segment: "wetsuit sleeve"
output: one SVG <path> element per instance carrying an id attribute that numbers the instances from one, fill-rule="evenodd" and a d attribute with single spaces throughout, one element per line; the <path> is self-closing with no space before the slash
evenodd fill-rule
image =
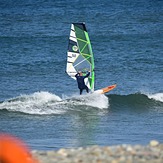
<path id="1" fill-rule="evenodd" d="M 78 72 L 75 76 L 77 79 L 77 77 L 79 73 Z"/>
<path id="2" fill-rule="evenodd" d="M 87 72 L 89 73 L 85 76 L 83 77 L 86 78 L 90 75 L 90 72 Z"/>

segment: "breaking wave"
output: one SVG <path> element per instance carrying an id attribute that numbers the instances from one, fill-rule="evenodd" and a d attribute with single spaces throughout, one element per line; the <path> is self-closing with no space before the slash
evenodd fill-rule
<path id="1" fill-rule="evenodd" d="M 30 114 L 36 114 L 40 115 L 45 114 L 63 114 L 71 111 L 75 112 L 76 111 L 84 111 L 86 110 L 88 112 L 94 110 L 107 110 L 111 107 L 112 108 L 114 108 L 114 106 L 118 106 L 119 108 L 123 109 L 123 107 L 132 109 L 133 108 L 141 109 L 162 107 L 163 105 L 163 93 L 150 94 L 138 93 L 126 95 L 109 94 L 107 96 L 94 93 L 95 94 L 77 95 L 73 95 L 69 97 L 65 95 L 62 96 L 64 97 L 60 97 L 54 94 L 47 92 L 35 92 L 35 93 L 27 95 L 21 95 L 17 97 L 3 101 L 0 105 L 0 111 L 3 110 L 11 111 L 16 112 L 20 112 Z"/>
<path id="2" fill-rule="evenodd" d="M 68 97 L 64 96 L 64 98 L 62 98 L 54 94 L 47 92 L 35 92 L 35 93 L 28 95 L 21 95 L 17 97 L 7 100 L 1 103 L 0 104 L 0 110 L 4 110 L 5 109 L 9 111 L 13 111 L 25 113 L 30 114 L 62 114 L 70 110 L 78 110 L 95 108 L 99 109 L 103 109 L 108 108 L 108 99 L 105 95 L 95 94 L 90 94 L 84 95 L 78 96 L 80 95 L 75 95 L 71 97 Z"/>
<path id="3" fill-rule="evenodd" d="M 157 93 L 155 94 L 151 94 L 147 95 L 149 99 L 155 99 L 153 100 L 158 101 L 163 102 L 163 93 Z"/>

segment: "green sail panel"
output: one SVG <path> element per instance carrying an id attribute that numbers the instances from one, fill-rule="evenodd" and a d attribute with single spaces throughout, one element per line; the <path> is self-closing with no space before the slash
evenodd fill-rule
<path id="1" fill-rule="evenodd" d="M 68 47 L 67 58 L 67 64 L 66 71 L 68 75 L 74 79 L 75 79 L 75 75 L 78 71 L 82 71 L 84 75 L 85 74 L 90 70 L 91 72 L 89 78 L 86 78 L 85 81 L 86 84 L 91 91 L 94 91 L 94 83 L 95 79 L 94 68 L 94 58 L 92 50 L 91 44 L 88 33 L 86 28 L 85 23 L 72 23 L 71 25 L 71 29 L 70 34 Z"/>

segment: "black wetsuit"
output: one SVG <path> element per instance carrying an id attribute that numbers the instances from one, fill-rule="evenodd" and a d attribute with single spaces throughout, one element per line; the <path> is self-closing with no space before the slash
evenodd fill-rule
<path id="1" fill-rule="evenodd" d="M 90 72 L 88 72 L 88 74 L 84 76 L 80 76 L 78 72 L 75 76 L 77 80 L 78 86 L 78 87 L 80 90 L 80 95 L 81 95 L 83 90 L 86 89 L 87 93 L 89 93 L 89 89 L 88 88 L 85 84 L 84 79 L 88 77 L 90 74 Z"/>

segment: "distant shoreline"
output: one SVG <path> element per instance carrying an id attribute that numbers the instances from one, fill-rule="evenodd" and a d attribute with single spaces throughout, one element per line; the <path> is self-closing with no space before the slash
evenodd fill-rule
<path id="1" fill-rule="evenodd" d="M 37 159 L 38 159 L 40 163 L 162 163 L 163 161 L 163 144 L 161 144 L 157 141 L 156 140 L 152 140 L 148 145 L 132 145 L 126 144 L 111 146 L 90 146 L 83 148 L 83 147 L 68 149 L 62 149 L 62 148 L 56 151 L 54 150 L 42 151 L 44 150 L 34 150 L 32 151 L 32 155 Z"/>

